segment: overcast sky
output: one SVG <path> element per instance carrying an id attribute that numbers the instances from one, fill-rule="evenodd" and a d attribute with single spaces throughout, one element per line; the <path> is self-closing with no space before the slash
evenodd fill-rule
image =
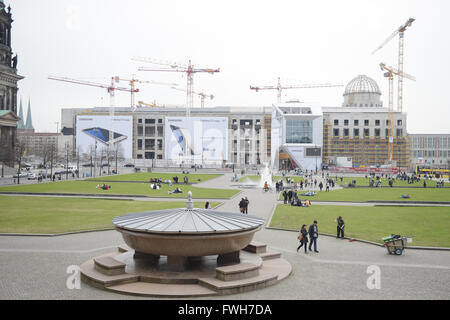
<path id="1" fill-rule="evenodd" d="M 384 105 L 388 106 L 388 83 L 379 67 L 380 61 L 396 67 L 398 62 L 398 36 L 375 55 L 370 53 L 410 17 L 417 19 L 405 33 L 404 71 L 415 76 L 418 82 L 404 81 L 404 109 L 408 114 L 408 133 L 450 133 L 449 77 L 450 73 L 450 0 L 413 1 L 409 0 L 324 0 L 304 1 L 228 0 L 218 1 L 86 0 L 5 0 L 11 5 L 14 20 L 12 32 L 13 51 L 18 53 L 18 73 L 26 77 L 19 84 L 25 114 L 29 97 L 31 101 L 33 124 L 38 131 L 56 131 L 56 123 L 61 121 L 60 108 L 109 106 L 109 97 L 106 90 L 48 80 L 49 75 L 75 78 L 104 83 L 109 83 L 112 76 L 130 77 L 135 73 L 139 79 L 176 83 L 186 87 L 186 77 L 181 73 L 141 72 L 138 67 L 148 65 L 130 60 L 134 56 L 143 56 L 157 59 L 187 63 L 190 58 L 196 67 L 220 68 L 220 72 L 213 75 L 200 73 L 194 76 L 194 89 L 215 95 L 215 99 L 206 101 L 206 107 L 219 106 L 269 106 L 276 101 L 276 91 L 255 92 L 249 89 L 249 85 L 276 85 L 277 77 L 281 77 L 283 85 L 328 82 L 346 84 L 357 75 L 364 74 L 374 78 L 381 88 Z M 294 98 L 306 103 L 317 103 L 323 106 L 342 106 L 344 87 L 338 88 L 284 90 L 283 100 Z M 169 87 L 144 84 L 135 100 L 162 104 L 186 104 L 186 95 Z M 129 106 L 130 96 L 125 92 L 116 92 L 116 106 Z M 194 105 L 200 105 L 200 100 L 195 98 Z"/>

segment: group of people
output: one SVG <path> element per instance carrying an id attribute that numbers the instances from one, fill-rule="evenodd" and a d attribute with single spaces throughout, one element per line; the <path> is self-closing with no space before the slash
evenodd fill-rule
<path id="1" fill-rule="evenodd" d="M 307 224 L 303 224 L 300 230 L 298 235 L 298 239 L 300 243 L 297 249 L 297 253 L 304 246 L 304 252 L 307 253 L 307 250 L 312 251 L 312 247 L 314 244 L 314 252 L 319 253 L 317 249 L 317 240 L 319 235 L 318 224 L 317 220 L 314 220 L 307 230 L 306 228 Z M 344 239 L 344 235 L 345 223 L 341 215 L 336 219 L 337 227 L 337 239 Z M 309 247 L 307 245 L 309 241 Z"/>
<path id="2" fill-rule="evenodd" d="M 103 184 L 99 184 L 95 187 L 97 188 L 104 189 L 102 190 L 107 190 L 111 189 L 111 186 L 109 185 Z"/>
<path id="3" fill-rule="evenodd" d="M 241 201 L 239 203 L 240 212 L 244 214 L 248 214 L 248 209 L 249 201 L 247 197 L 243 198 L 241 198 Z"/>

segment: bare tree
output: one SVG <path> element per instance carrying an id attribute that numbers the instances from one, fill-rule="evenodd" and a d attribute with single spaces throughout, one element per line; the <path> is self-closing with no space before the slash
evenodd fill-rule
<path id="1" fill-rule="evenodd" d="M 17 141 L 15 147 L 15 160 L 18 164 L 19 166 L 17 176 L 17 184 L 20 184 L 20 174 L 22 165 L 26 152 L 26 148 L 25 144 L 19 141 Z"/>

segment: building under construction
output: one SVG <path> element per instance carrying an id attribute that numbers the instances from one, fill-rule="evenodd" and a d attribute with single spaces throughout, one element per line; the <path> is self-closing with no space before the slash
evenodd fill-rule
<path id="1" fill-rule="evenodd" d="M 233 107 L 229 106 L 205 108 L 191 108 L 191 121 L 205 121 L 215 118 L 224 119 L 226 127 L 214 135 L 216 141 L 223 141 L 223 147 L 197 146 L 206 136 L 199 139 L 191 138 L 192 150 L 201 155 L 197 161 L 206 165 L 211 150 L 221 150 L 222 155 L 219 160 L 213 162 L 215 166 L 232 165 L 239 167 L 269 163 L 281 169 L 320 169 L 322 164 L 339 166 L 338 160 L 344 158 L 348 160 L 343 166 L 384 166 L 389 158 L 388 153 L 389 129 L 393 130 L 393 142 L 392 159 L 395 166 L 405 168 L 409 166 L 411 157 L 410 144 L 406 131 L 406 114 L 399 112 L 390 113 L 381 101 L 381 93 L 376 82 L 367 76 L 358 76 L 346 86 L 343 105 L 339 107 L 313 107 L 297 101 L 275 104 L 271 107 Z M 169 122 L 175 120 L 181 123 L 187 119 L 184 107 L 176 108 L 160 108 L 142 107 L 137 109 L 120 107 L 115 109 L 115 116 L 130 117 L 130 127 L 123 132 L 119 132 L 120 126 L 116 125 L 114 129 L 119 135 L 128 138 L 120 143 L 124 148 L 129 150 L 130 158 L 151 163 L 152 166 L 167 166 L 174 162 L 172 151 L 180 147 L 178 142 L 190 139 L 188 127 L 175 132 Z M 61 122 L 63 136 L 71 135 L 74 147 L 84 143 L 76 139 L 88 138 L 78 123 L 85 116 L 99 125 L 101 117 L 107 118 L 110 113 L 108 108 L 85 108 L 83 109 L 63 109 Z M 389 126 L 392 118 L 393 125 Z"/>
<path id="2" fill-rule="evenodd" d="M 394 112 L 390 118 L 388 108 L 384 108 L 381 99 L 381 93 L 376 81 L 364 75 L 360 75 L 352 80 L 346 87 L 344 94 L 344 101 L 342 107 L 323 107 L 323 163 L 336 166 L 337 159 L 341 157 L 349 158 L 353 166 L 382 166 L 388 162 L 388 150 L 390 121 L 393 121 L 393 140 L 392 159 L 396 166 L 404 168 L 410 166 L 411 153 L 410 142 L 406 130 L 406 113 Z"/>

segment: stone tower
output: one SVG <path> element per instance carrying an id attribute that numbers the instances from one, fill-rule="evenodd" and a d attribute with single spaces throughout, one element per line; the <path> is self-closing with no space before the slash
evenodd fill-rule
<path id="1" fill-rule="evenodd" d="M 10 6 L 6 10 L 3 0 L 0 0 L 0 161 L 11 163 L 14 159 L 14 151 L 16 140 L 16 129 L 19 119 L 17 116 L 17 90 L 18 92 L 17 82 L 24 78 L 17 74 L 17 65 L 18 61 L 17 54 L 13 54 L 11 43 L 12 16 Z"/>

